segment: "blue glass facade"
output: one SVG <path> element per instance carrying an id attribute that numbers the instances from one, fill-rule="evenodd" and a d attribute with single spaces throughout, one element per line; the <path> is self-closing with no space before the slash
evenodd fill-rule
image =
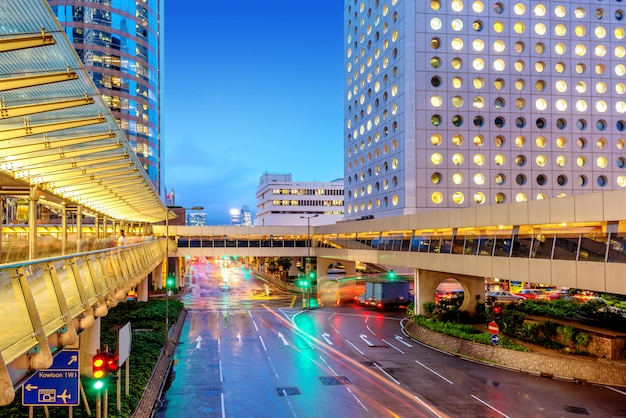
<path id="1" fill-rule="evenodd" d="M 160 191 L 162 151 L 160 139 L 160 41 L 160 0 L 98 0 L 87 2 L 68 0 L 49 0 L 48 2 L 68 37 L 75 47 L 76 51 L 127 137 L 131 145 L 156 188 Z"/>

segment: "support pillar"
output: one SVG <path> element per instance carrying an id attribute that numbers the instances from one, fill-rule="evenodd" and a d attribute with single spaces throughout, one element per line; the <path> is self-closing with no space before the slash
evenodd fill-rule
<path id="1" fill-rule="evenodd" d="M 80 373 L 83 375 L 91 375 L 92 371 L 92 357 L 96 354 L 96 350 L 100 349 L 101 342 L 100 338 L 101 330 L 101 318 L 97 317 L 94 322 L 93 326 L 84 330 L 79 334 L 80 342 L 80 360 L 81 368 Z"/>
<path id="2" fill-rule="evenodd" d="M 138 283 L 136 287 L 137 297 L 137 301 L 140 302 L 147 302 L 149 298 L 149 282 L 148 284 L 149 279 L 150 278 L 146 277 Z"/>
<path id="3" fill-rule="evenodd" d="M 37 185 L 31 185 L 29 195 L 28 221 L 29 231 L 29 243 L 28 247 L 29 251 L 29 260 L 34 260 L 37 256 L 37 204 L 38 206 Z"/>
<path id="4" fill-rule="evenodd" d="M 62 224 L 61 229 L 62 229 L 61 233 L 62 249 L 62 255 L 66 254 L 68 238 L 68 223 L 67 219 L 68 215 L 67 207 L 65 202 L 63 202 L 62 205 L 62 211 L 61 218 Z"/>

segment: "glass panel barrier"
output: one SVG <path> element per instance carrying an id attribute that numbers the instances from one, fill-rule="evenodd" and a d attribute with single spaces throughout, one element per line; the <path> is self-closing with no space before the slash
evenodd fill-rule
<path id="1" fill-rule="evenodd" d="M 610 235 L 608 255 L 607 262 L 626 263 L 626 233 L 611 233 Z"/>
<path id="2" fill-rule="evenodd" d="M 511 235 L 505 236 L 497 235 L 495 241 L 494 256 L 506 257 L 510 256 L 512 237 Z"/>
<path id="3" fill-rule="evenodd" d="M 78 287 L 73 275 L 68 274 L 67 266 L 65 260 L 59 259 L 52 263 L 57 274 L 68 308 L 73 319 L 74 318 L 84 311 Z"/>
<path id="4" fill-rule="evenodd" d="M 97 291 L 95 285 L 91 276 L 89 272 L 87 264 L 82 262 L 84 261 L 79 258 L 74 258 L 73 260 L 76 264 L 77 269 L 76 270 L 80 276 L 78 282 L 82 281 L 86 294 L 88 298 L 88 302 L 91 306 L 97 302 Z M 119 254 L 116 254 L 115 263 L 119 265 Z M 70 272 L 73 278 L 73 270 L 69 269 Z"/>
<path id="5" fill-rule="evenodd" d="M 550 259 L 552 255 L 552 249 L 554 241 L 554 234 L 539 234 L 535 236 L 533 242 L 533 249 L 531 254 L 532 258 L 546 259 Z"/>
<path id="6" fill-rule="evenodd" d="M 0 348 L 5 362 L 9 362 L 37 343 L 34 334 L 35 331 L 32 325 L 22 290 L 19 281 L 16 277 L 16 271 L 14 267 L 6 270 L 0 270 L 0 287 L 2 290 L 0 293 L 0 317 L 4 318 L 5 324 L 10 320 L 10 326 L 5 326 L 3 330 L 0 334 Z"/>
<path id="7" fill-rule="evenodd" d="M 35 264 L 24 266 L 23 269 L 25 275 L 35 303 L 40 320 L 47 335 L 55 331 L 66 324 L 62 319 L 62 315 L 57 296 L 52 280 L 45 263 L 40 264 Z"/>
<path id="8" fill-rule="evenodd" d="M 441 248 L 442 242 L 442 237 L 440 236 L 431 236 L 429 245 L 428 250 L 429 253 L 439 253 Z"/>
<path id="9" fill-rule="evenodd" d="M 452 248 L 452 254 L 464 254 L 465 237 L 466 236 L 462 235 L 460 236 L 458 235 L 454 237 Z"/>
<path id="10" fill-rule="evenodd" d="M 529 258 L 531 244 L 534 237 L 530 234 L 521 234 L 513 236 L 513 246 L 511 256 L 519 258 Z"/>
<path id="11" fill-rule="evenodd" d="M 553 259 L 560 260 L 576 260 L 578 249 L 580 234 L 574 233 L 568 233 L 566 234 L 557 234 L 554 245 Z"/>
<path id="12" fill-rule="evenodd" d="M 606 255 L 608 242 L 609 242 L 607 234 L 603 232 L 595 232 L 593 233 L 588 233 L 582 234 L 580 245 L 578 260 L 581 261 L 591 261 L 604 262 Z"/>
<path id="13" fill-rule="evenodd" d="M 442 236 L 442 242 L 440 250 L 440 253 L 445 254 L 450 254 L 452 249 L 452 235 L 445 235 L 447 236 Z"/>
<path id="14" fill-rule="evenodd" d="M 477 254 L 483 256 L 492 256 L 496 237 L 493 235 L 486 235 L 484 236 L 480 236 L 478 240 L 478 247 Z"/>

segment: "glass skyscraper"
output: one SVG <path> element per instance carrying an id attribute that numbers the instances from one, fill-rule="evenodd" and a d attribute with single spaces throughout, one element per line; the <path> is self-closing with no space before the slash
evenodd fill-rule
<path id="1" fill-rule="evenodd" d="M 156 189 L 162 194 L 161 182 L 162 148 L 160 138 L 160 92 L 161 0 L 96 0 L 92 1 L 50 0 L 48 2 L 89 73 L 125 134 Z"/>

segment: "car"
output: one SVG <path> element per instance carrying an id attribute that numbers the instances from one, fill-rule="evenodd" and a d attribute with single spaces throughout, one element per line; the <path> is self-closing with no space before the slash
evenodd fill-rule
<path id="1" fill-rule="evenodd" d="M 556 289 L 554 290 L 548 291 L 548 295 L 551 300 L 558 299 L 570 300 L 573 298 L 572 297 L 568 289 Z"/>
<path id="2" fill-rule="evenodd" d="M 525 299 L 536 300 L 534 299 L 542 300 L 549 299 L 548 295 L 544 292 L 542 290 L 536 289 L 523 289 L 516 293 L 515 294 L 515 295 L 524 297 Z"/>
<path id="3" fill-rule="evenodd" d="M 513 294 L 507 291 L 494 291 L 488 293 L 488 297 L 495 303 L 520 303 L 524 301 L 525 297 Z"/>

